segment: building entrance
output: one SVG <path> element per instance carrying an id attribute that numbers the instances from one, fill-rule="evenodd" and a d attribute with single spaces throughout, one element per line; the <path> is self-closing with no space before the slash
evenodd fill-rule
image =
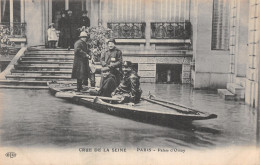
<path id="1" fill-rule="evenodd" d="M 64 10 L 68 10 L 72 11 L 72 15 L 76 22 L 81 16 L 84 9 L 85 11 L 85 5 L 87 5 L 80 0 L 71 0 L 66 2 L 59 0 L 53 0 L 52 3 L 52 21 L 55 25 L 55 28 L 58 28 L 58 22 L 61 17 L 61 11 Z"/>
<path id="2" fill-rule="evenodd" d="M 161 83 L 181 83 L 182 71 L 182 65 L 180 64 L 157 64 L 156 69 L 157 78 L 156 82 Z"/>

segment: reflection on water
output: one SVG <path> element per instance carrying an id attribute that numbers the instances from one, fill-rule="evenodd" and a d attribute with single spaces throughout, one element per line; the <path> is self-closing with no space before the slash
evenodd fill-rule
<path id="1" fill-rule="evenodd" d="M 94 111 L 83 106 L 76 105 L 54 97 L 49 94 L 47 90 L 33 90 L 1 89 L 0 94 L 0 114 L 1 112 L 0 128 L 1 146 L 30 146 L 81 147 L 83 146 L 94 147 L 172 147 L 205 148 L 218 147 L 230 145 L 255 145 L 256 115 L 255 110 L 247 106 L 242 102 L 225 101 L 219 97 L 215 91 L 193 90 L 190 86 L 173 84 L 142 84 L 143 95 L 147 95 L 149 91 L 158 97 L 194 108 L 203 111 L 217 114 L 219 118 L 202 121 L 196 121 L 192 124 L 182 128 L 161 126 L 138 122 Z"/>

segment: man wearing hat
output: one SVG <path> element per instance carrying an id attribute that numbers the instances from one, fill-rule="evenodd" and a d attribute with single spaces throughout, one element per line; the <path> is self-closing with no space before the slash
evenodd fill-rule
<path id="1" fill-rule="evenodd" d="M 72 78 L 77 79 L 77 91 L 80 91 L 82 88 L 82 83 L 84 83 L 84 85 L 88 85 L 89 71 L 89 59 L 91 58 L 89 54 L 90 54 L 90 51 L 89 46 L 87 43 L 89 36 L 85 31 L 84 31 L 80 33 L 79 40 L 75 42 L 74 47 L 74 60 L 72 72 Z"/>
<path id="2" fill-rule="evenodd" d="M 90 94 L 92 95 L 96 95 L 108 97 L 111 97 L 111 93 L 115 90 L 117 86 L 116 85 L 116 79 L 114 75 L 110 73 L 110 69 L 107 67 L 103 67 L 101 70 L 103 79 L 102 80 L 100 83 L 100 88 L 97 90 L 90 90 Z"/>
<path id="3" fill-rule="evenodd" d="M 101 59 L 100 60 L 103 67 L 107 67 L 111 69 L 110 70 L 111 74 L 114 74 L 116 78 L 117 85 L 119 85 L 120 81 L 122 76 L 121 77 L 122 67 L 122 51 L 115 47 L 116 41 L 115 43 L 115 39 L 109 39 L 107 43 L 109 49 L 101 55 Z"/>
<path id="4" fill-rule="evenodd" d="M 118 102 L 120 103 L 124 103 L 131 102 L 135 103 L 139 102 L 141 97 L 142 91 L 140 87 L 140 78 L 137 73 L 133 70 L 132 65 L 133 64 L 129 61 L 124 61 L 122 66 L 123 74 L 123 78 L 120 84 L 112 94 L 112 97 L 122 100 Z"/>

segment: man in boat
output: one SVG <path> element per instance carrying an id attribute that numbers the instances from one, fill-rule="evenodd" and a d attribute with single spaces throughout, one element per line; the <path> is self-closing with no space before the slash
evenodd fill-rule
<path id="1" fill-rule="evenodd" d="M 140 87 L 140 78 L 136 72 L 137 71 L 134 71 L 132 67 L 132 63 L 129 61 L 124 61 L 122 66 L 123 74 L 123 78 L 120 84 L 112 94 L 112 97 L 118 99 L 120 99 L 119 103 L 129 103 L 127 102 L 137 103 L 139 102 L 141 97 L 142 91 Z"/>
<path id="2" fill-rule="evenodd" d="M 122 73 L 122 51 L 115 47 L 116 41 L 115 43 L 115 39 L 109 39 L 107 43 L 109 49 L 101 55 L 101 57 L 100 61 L 102 65 L 102 67 L 106 67 L 110 68 L 110 73 L 114 75 L 116 78 L 117 85 L 119 85 L 120 81 L 121 81 Z M 102 77 L 101 78 L 102 80 Z"/>
<path id="3" fill-rule="evenodd" d="M 100 87 L 98 90 L 97 88 L 93 90 L 90 90 L 90 95 L 101 96 L 107 97 L 111 97 L 111 93 L 115 90 L 117 86 L 116 85 L 116 79 L 114 75 L 110 73 L 110 69 L 107 67 L 103 67 L 101 70 L 103 78 L 101 82 L 100 83 Z"/>
<path id="4" fill-rule="evenodd" d="M 87 43 L 89 36 L 85 31 L 84 31 L 80 33 L 79 40 L 75 42 L 74 47 L 74 60 L 72 72 L 72 78 L 77 79 L 77 91 L 83 90 L 82 89 L 82 85 L 84 82 L 84 85 L 88 85 L 88 80 L 90 72 L 89 71 L 89 66 L 90 52 L 89 46 Z"/>

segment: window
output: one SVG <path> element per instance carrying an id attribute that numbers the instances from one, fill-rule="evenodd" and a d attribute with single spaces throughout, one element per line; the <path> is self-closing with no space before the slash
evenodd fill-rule
<path id="1" fill-rule="evenodd" d="M 229 0 L 213 0 L 213 10 L 212 29 L 212 50 L 229 50 Z"/>

